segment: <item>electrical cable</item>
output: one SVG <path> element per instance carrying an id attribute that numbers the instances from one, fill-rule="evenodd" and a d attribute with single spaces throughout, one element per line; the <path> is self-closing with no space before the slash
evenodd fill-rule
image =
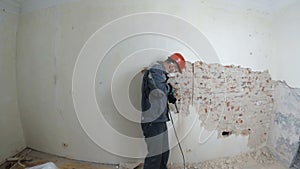
<path id="1" fill-rule="evenodd" d="M 173 118 L 171 114 L 170 112 L 170 114 L 171 122 L 173 127 L 175 136 L 177 140 L 181 153 L 182 154 L 183 162 L 184 169 L 186 169 L 186 163 L 184 154 L 179 140 L 174 124 Z M 154 86 L 158 89 L 159 89 L 156 84 L 154 80 L 155 79 L 152 79 L 152 76 L 150 71 L 149 73 L 153 82 Z M 175 103 L 174 102 L 177 113 L 179 113 L 178 108 L 176 102 Z"/>
<path id="2" fill-rule="evenodd" d="M 179 140 L 176 130 L 174 124 L 173 118 L 171 114 L 170 112 L 170 114 L 171 122 L 173 127 L 175 136 L 177 140 L 181 153 L 182 154 L 183 162 L 184 169 L 186 169 L 186 163 L 184 154 Z M 177 113 L 179 113 L 176 102 L 175 101 L 175 106 Z"/>

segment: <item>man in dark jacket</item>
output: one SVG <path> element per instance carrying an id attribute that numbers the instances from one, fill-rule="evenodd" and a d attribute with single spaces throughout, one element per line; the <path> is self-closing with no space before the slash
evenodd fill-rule
<path id="1" fill-rule="evenodd" d="M 168 74 L 178 72 L 179 70 L 180 74 L 185 67 L 185 60 L 183 56 L 178 53 L 174 53 L 166 60 L 162 62 L 157 62 L 149 67 L 145 72 L 143 77 L 142 90 L 142 114 L 141 125 L 147 146 L 148 153 L 146 157 L 144 163 L 144 169 L 167 169 L 167 165 L 169 157 L 169 146 L 167 126 L 166 122 L 170 120 L 168 112 L 169 111 L 168 102 L 175 104 L 176 100 L 177 100 L 174 95 L 174 90 L 171 84 L 167 83 L 168 78 Z"/>

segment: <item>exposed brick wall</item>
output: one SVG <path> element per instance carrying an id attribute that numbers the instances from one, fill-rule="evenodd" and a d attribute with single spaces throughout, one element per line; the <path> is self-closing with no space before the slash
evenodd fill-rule
<path id="1" fill-rule="evenodd" d="M 193 69 L 193 64 L 189 62 L 187 62 L 185 71 L 181 74 L 177 74 L 175 78 L 172 78 L 169 80 L 172 85 L 174 86 L 176 93 L 176 97 L 179 98 L 177 103 L 179 111 L 184 114 L 187 115 L 189 114 L 189 105 L 192 105 L 193 91 L 194 86 Z"/>
<path id="2" fill-rule="evenodd" d="M 189 115 L 189 110 L 188 109 L 191 104 L 196 108 L 203 127 L 208 130 L 217 130 L 219 134 L 219 138 L 232 134 L 239 135 L 249 135 L 249 140 L 248 144 L 250 148 L 256 148 L 265 145 L 269 132 L 272 118 L 272 110 L 274 101 L 273 97 L 274 87 L 274 82 L 267 71 L 261 72 L 253 71 L 248 68 L 243 68 L 239 66 L 224 66 L 220 64 L 209 64 L 199 61 L 197 62 L 187 64 L 187 71 L 177 75 L 176 78 L 171 80 L 171 83 L 176 87 L 177 97 L 181 99 L 178 103 L 181 110 L 180 112 Z"/>

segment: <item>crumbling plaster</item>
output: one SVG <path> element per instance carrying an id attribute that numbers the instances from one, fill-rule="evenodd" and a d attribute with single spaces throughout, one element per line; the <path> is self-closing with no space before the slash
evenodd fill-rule
<path id="1" fill-rule="evenodd" d="M 129 2 L 111 1 L 93 1 L 78 1 L 41 7 L 37 5 L 22 12 L 19 25 L 17 52 L 17 62 L 18 84 L 20 108 L 24 125 L 25 136 L 28 146 L 38 150 L 82 160 L 109 163 L 117 163 L 121 161 L 130 161 L 134 159 L 121 158 L 98 147 L 89 139 L 81 127 L 76 116 L 72 99 L 72 75 L 77 57 L 88 38 L 102 26 L 113 20 L 122 16 L 138 12 L 161 12 L 179 16 L 191 23 L 209 39 L 203 43 L 211 43 L 216 51 L 222 64 L 232 64 L 244 67 L 250 67 L 255 71 L 261 71 L 269 69 L 272 76 L 276 75 L 277 63 L 273 56 L 277 53 L 274 46 L 274 35 L 270 28 L 273 26 L 272 17 L 270 13 L 230 5 L 212 1 L 192 1 L 188 3 L 177 1 L 168 2 L 156 1 L 143 2 L 138 0 Z M 204 144 L 198 144 L 199 131 L 207 125 L 201 123 L 205 117 L 203 111 L 197 124 L 203 125 L 195 125 L 182 142 L 188 161 L 197 162 L 224 156 L 231 156 L 250 151 L 249 145 L 249 135 L 240 135 L 241 131 L 223 139 L 219 139 L 220 135 L 214 133 L 209 141 Z M 178 118 L 177 128 L 183 128 L 191 123 L 195 119 L 189 119 L 183 112 Z M 177 161 L 181 159 L 177 148 L 172 150 L 171 161 Z M 94 130 L 102 136 L 107 130 L 103 128 Z M 195 113 L 206 110 L 200 108 L 193 109 Z M 226 130 L 237 130 L 229 124 Z M 187 105 L 196 101 L 182 100 Z M 111 140 L 114 144 L 119 145 L 118 140 Z M 207 127 L 204 133 L 211 133 Z M 250 147 L 258 145 L 255 141 Z M 185 93 L 189 98 L 192 93 Z M 135 150 L 136 146 L 127 148 Z M 248 129 L 248 126 L 243 126 L 243 129 Z M 257 143 L 263 143 L 265 139 Z M 28 2 L 24 1 L 26 7 Z M 264 79 L 266 74 L 262 73 Z M 119 51 L 120 55 L 124 51 Z M 264 110 L 269 109 L 265 106 Z"/>
<path id="2" fill-rule="evenodd" d="M 271 128 L 271 132 L 268 141 L 268 146 L 271 150 L 277 159 L 278 159 L 288 166 L 292 165 L 294 158 L 297 154 L 299 146 L 300 136 L 300 104 L 299 106 L 300 98 L 300 90 L 293 88 L 289 87 L 285 82 L 279 82 L 276 86 L 275 91 L 274 116 L 273 118 L 274 122 Z"/>
<path id="3" fill-rule="evenodd" d="M 188 63 L 187 70 L 182 75 L 178 74 L 177 76 L 172 82 L 176 89 L 177 97 L 180 98 L 179 103 L 181 110 L 180 112 L 188 115 L 190 113 L 189 106 L 193 105 L 198 113 L 201 124 L 205 129 L 210 131 L 217 130 L 218 132 L 219 138 L 231 136 L 231 134 L 238 135 L 249 136 L 248 146 L 253 149 L 259 148 L 265 145 L 268 137 L 273 112 L 274 94 L 273 95 L 275 82 L 271 79 L 270 75 L 267 71 L 261 72 L 252 71 L 251 69 L 238 66 L 224 66 L 220 64 L 209 64 L 199 61 L 194 63 Z"/>

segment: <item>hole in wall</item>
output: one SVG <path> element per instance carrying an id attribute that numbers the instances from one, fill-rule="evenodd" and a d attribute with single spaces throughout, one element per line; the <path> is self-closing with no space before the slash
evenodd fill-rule
<path id="1" fill-rule="evenodd" d="M 66 148 L 70 145 L 67 143 L 63 142 L 62 145 L 63 148 Z"/>
<path id="2" fill-rule="evenodd" d="M 222 134 L 223 137 L 227 137 L 231 135 L 232 133 L 232 131 L 223 131 Z"/>

